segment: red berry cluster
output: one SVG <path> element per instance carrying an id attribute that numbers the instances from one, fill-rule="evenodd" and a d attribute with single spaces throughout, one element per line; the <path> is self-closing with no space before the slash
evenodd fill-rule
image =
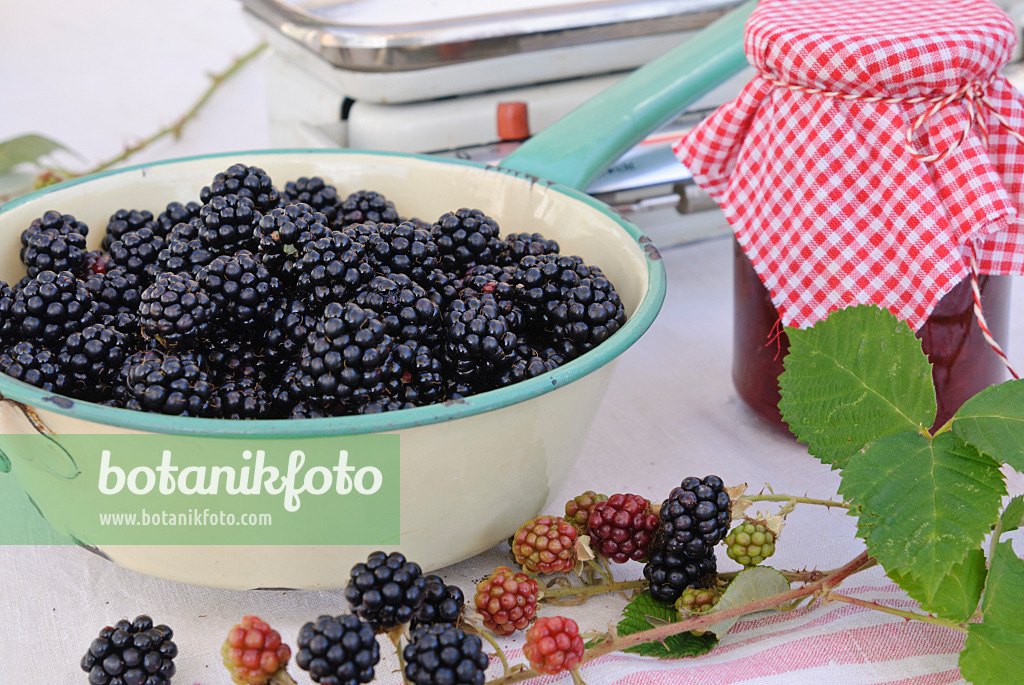
<path id="1" fill-rule="evenodd" d="M 233 682 L 242 685 L 266 685 L 274 674 L 284 668 L 291 656 L 291 649 L 282 642 L 280 634 L 256 616 L 246 616 L 231 629 L 221 651 L 225 666 L 229 669 Z"/>
<path id="2" fill-rule="evenodd" d="M 624 563 L 630 560 L 640 561 L 647 557 L 651 544 L 660 525 L 659 516 L 653 512 L 650 502 L 644 497 L 633 494 L 613 494 L 607 501 L 595 503 L 588 522 L 588 533 L 591 539 L 591 544 L 595 552 L 616 563 Z"/>
<path id="3" fill-rule="evenodd" d="M 552 516 L 541 516 L 525 523 L 515 533 L 512 543 L 512 549 L 516 560 L 526 571 L 534 573 L 564 573 L 572 570 L 576 562 L 575 544 L 577 537 L 577 530 L 564 518 Z"/>
<path id="4" fill-rule="evenodd" d="M 571 670 L 579 665 L 584 652 L 584 641 L 580 635 L 577 623 L 569 618 L 555 616 L 541 618 L 526 632 L 526 643 L 523 650 L 533 669 L 541 673 L 552 675 L 565 671 Z"/>
<path id="5" fill-rule="evenodd" d="M 530 578 L 524 573 L 513 573 L 509 567 L 499 567 L 487 578 L 478 584 L 474 600 L 478 612 L 481 616 L 485 626 L 500 635 L 506 636 L 526 628 L 535 615 L 537 606 L 538 588 L 536 581 Z"/>

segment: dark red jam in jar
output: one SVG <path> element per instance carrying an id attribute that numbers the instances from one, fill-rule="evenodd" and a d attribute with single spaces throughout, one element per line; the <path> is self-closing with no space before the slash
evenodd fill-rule
<path id="1" fill-rule="evenodd" d="M 917 334 L 932 365 L 938 405 L 937 417 L 933 428 L 943 425 L 965 401 L 984 388 L 1006 380 L 1009 374 L 1004 364 L 985 339 L 975 317 L 973 295 L 970 280 L 966 278 L 942 298 Z M 789 433 L 778 408 L 780 398 L 778 379 L 788 347 L 788 338 L 780 327 L 779 316 L 764 286 L 746 255 L 734 239 L 734 342 L 732 374 L 735 387 L 741 399 L 770 426 L 781 432 Z M 1011 282 L 1007 276 L 980 275 L 979 280 L 983 313 L 993 336 L 1004 349 L 1007 336 Z"/>

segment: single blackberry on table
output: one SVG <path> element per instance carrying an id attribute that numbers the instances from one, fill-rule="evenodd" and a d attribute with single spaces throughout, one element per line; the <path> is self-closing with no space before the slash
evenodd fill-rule
<path id="1" fill-rule="evenodd" d="M 295 682 L 287 675 L 286 666 L 291 656 L 291 648 L 283 643 L 279 632 L 258 617 L 249 615 L 244 618 L 230 630 L 221 648 L 222 660 L 236 685 L 282 685 Z"/>
<path id="2" fill-rule="evenodd" d="M 329 220 L 324 214 L 314 210 L 309 204 L 295 202 L 276 208 L 263 215 L 258 222 L 255 234 L 258 240 L 258 257 L 272 272 L 289 284 L 293 283 L 298 275 L 295 268 L 307 244 L 330 236 Z"/>
<path id="3" fill-rule="evenodd" d="M 171 629 L 163 624 L 154 626 L 153 621 L 149 616 L 140 615 L 133 621 L 121 620 L 113 626 L 105 627 L 93 641 L 80 663 L 82 670 L 87 672 L 90 685 L 169 685 L 176 671 L 174 660 L 178 652 Z"/>
<path id="4" fill-rule="evenodd" d="M 438 249 L 442 269 L 462 274 L 475 265 L 495 263 L 502 246 L 499 227 L 497 223 L 478 209 L 462 208 L 454 212 L 445 213 L 433 224 L 431 232 Z"/>
<path id="5" fill-rule="evenodd" d="M 298 290 L 308 295 L 312 302 L 322 304 L 333 302 L 345 302 L 351 299 L 360 287 L 374 277 L 374 270 L 365 257 L 365 246 L 353 241 L 345 232 L 333 231 L 326 237 L 317 239 L 305 245 L 302 255 L 294 266 Z"/>
<path id="6" fill-rule="evenodd" d="M 458 586 L 445 584 L 442 578 L 436 575 L 428 575 L 423 577 L 425 582 L 424 600 L 419 612 L 412 618 L 410 626 L 413 630 L 420 626 L 446 623 L 456 625 L 460 622 L 464 610 L 465 600 L 464 594 Z"/>
<path id="7" fill-rule="evenodd" d="M 271 404 L 270 396 L 257 380 L 251 377 L 247 377 L 225 382 L 217 388 L 216 393 L 219 399 L 219 418 L 232 419 L 260 419 L 268 417 Z"/>
<path id="8" fill-rule="evenodd" d="M 378 273 L 387 274 L 396 273 L 405 274 L 415 280 L 421 280 L 425 274 L 439 266 L 438 249 L 432 237 L 429 229 L 420 228 L 410 222 L 402 222 L 398 224 L 384 223 L 376 225 L 376 239 L 369 241 L 367 253 L 371 263 Z"/>
<path id="9" fill-rule="evenodd" d="M 536 623 L 527 630 L 523 652 L 533 669 L 543 674 L 552 675 L 575 669 L 581 662 L 585 648 L 583 639 L 580 635 L 578 625 L 572 619 L 557 616 L 539 618 Z"/>
<path id="10" fill-rule="evenodd" d="M 123 312 L 133 313 L 137 312 L 141 299 L 142 284 L 140 276 L 128 272 L 122 268 L 117 267 L 90 276 L 83 281 L 85 287 L 92 296 L 96 306 L 97 315 L 101 317 L 112 314 L 117 314 Z"/>
<path id="11" fill-rule="evenodd" d="M 209 416 L 216 413 L 217 408 L 214 385 L 194 354 L 186 351 L 172 352 L 149 350 L 132 354 L 125 362 L 120 372 L 128 397 L 137 401 L 143 410 L 165 414 L 191 416 Z"/>
<path id="12" fill-rule="evenodd" d="M 13 333 L 20 339 L 40 342 L 47 346 L 57 347 L 72 333 L 79 331 L 96 322 L 96 311 L 92 296 L 81 281 L 69 272 L 44 271 L 27 281 L 16 293 L 10 309 L 10 318 Z"/>
<path id="13" fill-rule="evenodd" d="M 537 582 L 524 573 L 514 573 L 507 567 L 498 567 L 490 576 L 479 583 L 474 596 L 474 605 L 485 626 L 497 634 L 504 636 L 512 635 L 515 631 L 526 629 L 536 614 L 538 593 Z"/>
<path id="14" fill-rule="evenodd" d="M 512 551 L 516 561 L 529 573 L 566 573 L 572 570 L 577 560 L 575 545 L 578 535 L 577 530 L 562 517 L 544 515 L 528 521 L 519 527 L 513 536 L 511 543 Z"/>
<path id="15" fill-rule="evenodd" d="M 338 208 L 342 201 L 335 187 L 325 182 L 321 177 L 314 176 L 312 177 L 302 177 L 286 183 L 281 194 L 281 206 L 297 203 L 302 203 L 309 206 L 312 211 L 323 214 L 327 220 L 327 226 L 334 222 L 338 213 Z"/>
<path id="16" fill-rule="evenodd" d="M 380 315 L 389 335 L 405 341 L 428 340 L 432 335 L 435 339 L 441 322 L 441 310 L 428 296 L 427 292 L 405 274 L 394 273 L 387 276 L 375 276 L 358 290 L 353 299 L 354 304 L 371 309 Z"/>
<path id="17" fill-rule="evenodd" d="M 404 676 L 415 685 L 482 685 L 485 681 L 485 674 L 490 658 L 484 653 L 481 638 L 475 635 L 468 635 L 460 629 L 450 624 L 420 626 L 413 631 L 402 653 L 405 661 Z"/>
<path id="18" fill-rule="evenodd" d="M 189 239 L 181 237 L 176 237 L 167 240 L 157 256 L 155 266 L 155 274 L 185 272 L 195 275 L 204 267 L 211 263 L 216 256 L 198 237 Z"/>
<path id="19" fill-rule="evenodd" d="M 68 374 L 60 363 L 57 353 L 36 343 L 26 341 L 22 341 L 0 350 L 0 372 L 49 392 L 64 393 L 69 386 L 70 382 Z"/>
<path id="20" fill-rule="evenodd" d="M 109 248 L 110 260 L 110 266 L 123 268 L 126 272 L 138 276 L 147 282 L 151 281 L 154 273 L 158 255 L 164 246 L 164 239 L 150 228 L 144 227 L 137 230 L 128 232 L 122 235 L 120 239 L 114 241 Z"/>
<path id="21" fill-rule="evenodd" d="M 502 242 L 502 246 L 495 261 L 496 265 L 503 266 L 516 265 L 524 257 L 529 256 L 533 257 L 550 254 L 559 254 L 560 248 L 556 241 L 547 239 L 540 233 L 514 233 L 505 237 Z"/>
<path id="22" fill-rule="evenodd" d="M 64 232 L 56 228 L 50 228 L 35 233 L 29 237 L 20 252 L 21 261 L 25 265 L 27 275 L 33 277 L 44 271 L 67 271 L 77 274 L 82 271 L 87 253 L 85 235 L 75 232 Z"/>
<path id="23" fill-rule="evenodd" d="M 259 245 L 256 230 L 261 215 L 250 198 L 232 194 L 212 197 L 200 210 L 201 225 L 199 226 L 198 237 L 209 250 L 216 255 L 232 255 L 239 250 L 255 251 Z"/>
<path id="24" fill-rule="evenodd" d="M 309 337 L 299 359 L 302 375 L 301 386 L 308 400 L 324 405 L 339 401 L 354 407 L 381 396 L 389 379 L 388 373 L 391 369 L 390 356 L 395 343 L 386 333 L 384 325 L 376 313 L 353 304 L 330 303 L 326 308 L 314 332 Z"/>
<path id="25" fill-rule="evenodd" d="M 192 201 L 182 204 L 181 202 L 173 201 L 168 204 L 165 209 L 156 219 L 154 231 L 165 237 L 167 237 L 178 224 L 186 223 L 199 217 L 199 213 L 202 205 L 196 202 Z"/>
<path id="26" fill-rule="evenodd" d="M 274 186 L 271 177 L 261 168 L 238 163 L 232 165 L 222 172 L 217 174 L 209 185 L 202 188 L 200 192 L 200 200 L 205 205 L 211 205 L 216 198 L 224 198 L 233 195 L 250 200 L 257 211 L 266 212 L 280 205 L 281 197 L 279 192 Z"/>
<path id="27" fill-rule="evenodd" d="M 651 594 L 654 599 L 669 604 L 676 602 L 686 588 L 713 586 L 717 579 L 717 563 L 714 555 L 696 559 L 690 558 L 679 552 L 670 552 L 660 547 L 651 551 L 642 573 L 648 582 Z"/>
<path id="28" fill-rule="evenodd" d="M 129 338 L 115 328 L 109 327 L 102 324 L 93 324 L 78 332 L 73 333 L 66 339 L 57 356 L 58 363 L 68 376 L 70 393 L 80 397 L 95 397 L 100 395 L 115 381 L 117 373 L 129 354 L 134 351 Z"/>
<path id="29" fill-rule="evenodd" d="M 583 279 L 580 285 L 571 289 L 563 300 L 549 307 L 547 313 L 548 320 L 553 322 L 555 334 L 573 341 L 584 352 L 603 342 L 623 326 L 626 320 L 625 310 L 612 284 L 603 275 Z"/>
<path id="30" fill-rule="evenodd" d="M 294 359 L 299 355 L 310 333 L 315 330 L 321 309 L 314 307 L 301 298 L 286 295 L 282 295 L 270 303 L 270 307 L 266 317 L 264 333 L 265 355 L 270 360 Z"/>
<path id="31" fill-rule="evenodd" d="M 378 192 L 366 190 L 359 190 L 348 195 L 338 208 L 338 214 L 335 226 L 337 228 L 368 222 L 379 223 L 399 223 L 399 216 L 394 204 Z"/>
<path id="32" fill-rule="evenodd" d="M 219 316 L 226 325 L 241 328 L 247 328 L 262 321 L 266 316 L 272 299 L 280 289 L 280 283 L 260 261 L 250 252 L 242 250 L 230 256 L 218 256 L 198 272 L 196 280 L 203 291 L 209 296 L 219 311 Z"/>
<path id="33" fill-rule="evenodd" d="M 589 516 L 588 527 L 592 547 L 595 552 L 616 563 L 624 563 L 630 560 L 639 561 L 647 557 L 655 534 L 659 527 L 659 516 L 653 513 L 650 502 L 641 496 L 633 494 L 614 494 L 605 501 L 596 503 Z"/>
<path id="34" fill-rule="evenodd" d="M 149 228 L 162 237 L 165 233 L 154 220 L 153 214 L 146 210 L 136 210 L 120 209 L 111 216 L 105 230 L 105 234 L 101 242 L 101 249 L 108 252 L 113 243 L 121 239 L 128 233 L 144 228 Z"/>
<path id="35" fill-rule="evenodd" d="M 453 301 L 445 313 L 443 327 L 444 350 L 446 361 L 456 379 L 472 384 L 483 382 L 501 373 L 512 364 L 518 339 L 514 324 L 515 320 L 500 313 L 502 305 L 491 296 L 483 296 Z"/>
<path id="36" fill-rule="evenodd" d="M 308 671 L 313 681 L 325 685 L 351 685 L 371 682 L 374 677 L 374 668 L 380 660 L 379 646 L 374 629 L 354 615 L 336 616 L 321 616 L 315 621 L 306 623 L 299 631 L 296 646 L 295 663 L 302 669 Z"/>
<path id="37" fill-rule="evenodd" d="M 379 551 L 371 553 L 365 563 L 358 563 L 351 569 L 349 582 L 345 590 L 345 598 L 359 618 L 370 624 L 378 631 L 384 631 L 409 622 L 419 612 L 424 600 L 426 583 L 419 565 L 406 559 L 401 553 L 395 552 L 388 554 Z"/>
<path id="38" fill-rule="evenodd" d="M 214 303 L 195 279 L 185 273 L 163 273 L 141 293 L 138 317 L 142 334 L 146 339 L 154 339 L 167 347 L 192 344 L 197 340 L 209 336 L 216 311 Z"/>
<path id="39" fill-rule="evenodd" d="M 608 500 L 608 496 L 589 490 L 568 501 L 565 506 L 565 517 L 577 530 L 581 534 L 586 534 L 588 521 L 591 513 L 597 504 Z"/>
<path id="40" fill-rule="evenodd" d="M 46 212 L 40 217 L 34 219 L 21 235 L 21 243 L 24 247 L 32 236 L 47 229 L 57 229 L 61 234 L 77 233 L 84 236 L 88 235 L 88 227 L 84 222 L 78 221 L 72 214 L 62 214 L 57 211 L 51 210 Z"/>
<path id="41" fill-rule="evenodd" d="M 714 546 L 728 534 L 731 517 L 731 502 L 721 479 L 712 474 L 702 479 L 691 477 L 684 479 L 679 487 L 673 489 L 660 509 L 661 533 L 666 551 L 682 553 L 691 558 L 702 558 L 713 553 Z"/>

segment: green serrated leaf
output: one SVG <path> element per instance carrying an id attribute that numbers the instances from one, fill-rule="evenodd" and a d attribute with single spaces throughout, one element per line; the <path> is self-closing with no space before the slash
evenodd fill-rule
<path id="1" fill-rule="evenodd" d="M 714 612 L 730 609 L 786 592 L 790 589 L 790 584 L 783 574 L 770 567 L 759 566 L 741 571 L 730 583 L 728 587 L 712 610 Z M 725 634 L 741 617 L 737 616 L 707 628 L 707 632 L 713 632 L 719 637 Z"/>
<path id="2" fill-rule="evenodd" d="M 653 599 L 648 591 L 639 594 L 625 607 L 622 618 L 617 627 L 618 635 L 628 635 L 658 627 L 650 623 L 649 618 L 665 622 L 678 622 L 678 615 L 674 606 L 664 604 Z M 628 648 L 624 651 L 662 658 L 676 658 L 701 655 L 710 651 L 719 640 L 713 633 L 705 633 L 699 636 L 688 631 L 668 637 L 662 642 L 651 642 Z"/>
<path id="3" fill-rule="evenodd" d="M 1017 557 L 1009 541 L 997 544 L 991 562 L 983 606 L 983 623 L 968 625 L 968 636 L 959 660 L 961 672 L 965 679 L 976 685 L 1003 685 L 1007 683 L 1019 682 L 1024 671 L 1024 614 L 1019 610 L 1024 598 L 1024 561 Z"/>
<path id="4" fill-rule="evenodd" d="M 911 569 L 892 569 L 887 572 L 890 578 L 913 598 L 921 604 L 923 610 L 949 620 L 966 622 L 977 611 L 987 572 L 983 550 L 976 549 L 970 551 L 962 563 L 952 566 L 938 585 L 933 597 L 929 600 L 923 587 Z"/>
<path id="5" fill-rule="evenodd" d="M 945 431 L 931 439 L 916 433 L 903 433 L 886 436 L 869 445 L 857 459 L 850 459 L 843 471 L 839 492 L 859 508 L 858 535 L 866 541 L 869 553 L 887 569 L 911 569 L 920 587 L 920 602 L 934 603 L 950 567 L 962 563 L 969 551 L 980 547 L 983 539 L 997 519 L 1005 486 L 997 463 Z"/>
<path id="6" fill-rule="evenodd" d="M 67 150 L 62 144 L 40 135 L 29 134 L 0 142 L 0 174 L 7 173 L 17 165 L 28 162 L 36 162 L 42 157 L 57 150 Z"/>
<path id="7" fill-rule="evenodd" d="M 1018 495 L 1010 500 L 1005 508 L 1001 517 L 1001 529 L 1004 534 L 1019 529 L 1024 523 L 1024 495 Z"/>
<path id="8" fill-rule="evenodd" d="M 1009 381 L 986 388 L 965 402 L 953 417 L 952 429 L 959 437 L 999 462 L 1008 464 L 1019 471 L 1024 471 L 1024 379 Z"/>
<path id="9" fill-rule="evenodd" d="M 903 432 L 919 432 L 931 428 L 937 409 L 931 366 L 911 328 L 886 310 L 871 306 L 856 306 L 833 312 L 824 320 L 805 330 L 787 329 L 790 346 L 779 381 L 781 394 L 780 409 L 784 419 L 797 437 L 808 446 L 810 452 L 824 463 L 841 467 L 867 443 L 882 436 Z"/>

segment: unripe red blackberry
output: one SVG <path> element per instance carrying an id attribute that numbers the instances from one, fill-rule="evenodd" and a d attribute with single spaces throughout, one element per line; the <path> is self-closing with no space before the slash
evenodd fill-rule
<path id="1" fill-rule="evenodd" d="M 537 606 L 538 584 L 524 573 L 515 573 L 507 567 L 499 567 L 492 574 L 477 585 L 474 604 L 486 627 L 500 635 L 511 635 L 517 630 L 523 630 L 529 625 L 536 613 Z"/>
<path id="2" fill-rule="evenodd" d="M 572 570 L 577 560 L 575 545 L 577 538 L 577 530 L 562 517 L 540 516 L 525 523 L 518 528 L 512 539 L 512 549 L 515 559 L 529 573 L 566 573 Z"/>
<path id="3" fill-rule="evenodd" d="M 589 490 L 568 501 L 565 506 L 565 517 L 577 530 L 581 534 L 586 534 L 590 515 L 594 507 L 598 502 L 608 501 L 608 496 Z"/>
<path id="4" fill-rule="evenodd" d="M 647 557 L 650 547 L 660 523 L 658 515 L 654 514 L 650 502 L 641 496 L 633 494 L 614 494 L 606 501 L 597 503 L 593 508 L 588 521 L 588 533 L 591 539 L 591 546 L 595 552 L 616 563 L 624 563 L 630 560 L 640 561 Z"/>
<path id="5" fill-rule="evenodd" d="M 585 647 L 576 622 L 569 618 L 554 616 L 541 618 L 527 630 L 523 651 L 534 670 L 547 675 L 553 675 L 576 668 L 581 662 Z"/>
<path id="6" fill-rule="evenodd" d="M 282 642 L 280 634 L 256 616 L 245 616 L 239 623 L 233 626 L 221 648 L 222 659 L 230 674 L 233 682 L 239 685 L 283 685 L 296 682 L 287 675 L 285 668 L 291 656 L 291 648 Z"/>

